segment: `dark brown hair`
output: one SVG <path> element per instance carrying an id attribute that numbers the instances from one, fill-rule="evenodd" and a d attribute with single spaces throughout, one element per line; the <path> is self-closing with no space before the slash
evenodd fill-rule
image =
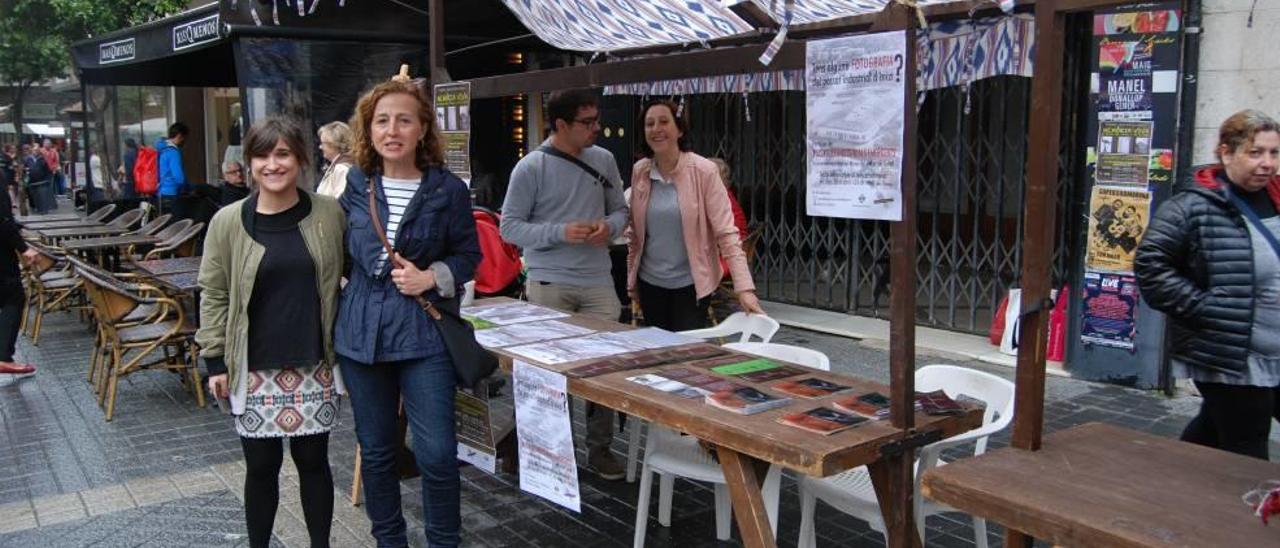
<path id="1" fill-rule="evenodd" d="M 552 132 L 556 130 L 556 120 L 562 120 L 567 124 L 571 125 L 576 118 L 580 109 L 598 106 L 598 99 L 592 91 L 585 89 L 571 89 L 552 93 L 545 104 L 546 118 Z"/>
<path id="2" fill-rule="evenodd" d="M 311 165 L 309 149 L 306 145 L 303 133 L 300 126 L 292 121 L 283 117 L 275 116 L 270 116 L 257 121 L 250 127 L 243 140 L 243 155 L 246 161 L 253 158 L 260 158 L 269 156 L 274 150 L 278 142 L 283 141 L 297 159 L 302 172 Z"/>
<path id="3" fill-rule="evenodd" d="M 1280 132 L 1280 123 L 1259 110 L 1248 109 L 1236 113 L 1227 118 L 1222 124 L 1219 131 L 1219 148 L 1224 144 L 1229 152 L 1236 152 L 1242 147 L 1252 142 L 1257 133 L 1264 132 Z M 1221 159 L 1221 150 L 1215 150 L 1215 154 Z"/>
<path id="4" fill-rule="evenodd" d="M 677 147 L 680 152 L 688 152 L 691 148 L 687 141 L 689 136 L 687 118 L 675 102 L 667 99 L 656 99 L 646 103 L 641 113 L 640 127 L 642 131 L 640 146 L 641 152 L 645 158 L 653 158 L 654 152 L 643 137 L 644 119 L 651 108 L 658 106 L 663 106 L 669 109 L 676 127 L 681 134 L 677 141 Z"/>
<path id="5" fill-rule="evenodd" d="M 374 86 L 359 99 L 349 125 L 352 132 L 353 139 L 351 152 L 359 168 L 368 175 L 381 171 L 382 161 L 371 138 L 371 126 L 377 103 L 386 96 L 399 93 L 410 95 L 419 102 L 418 117 L 426 131 L 423 139 L 419 141 L 415 151 L 415 165 L 419 170 L 426 171 L 432 166 L 444 165 L 444 156 L 441 139 L 439 135 L 434 106 L 421 86 L 411 81 L 388 80 Z"/>

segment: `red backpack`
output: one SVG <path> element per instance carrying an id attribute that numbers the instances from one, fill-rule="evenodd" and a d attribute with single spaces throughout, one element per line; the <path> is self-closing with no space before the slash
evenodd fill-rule
<path id="1" fill-rule="evenodd" d="M 158 189 L 158 155 L 156 149 L 148 146 L 140 146 L 137 155 L 133 171 L 135 191 L 142 195 L 155 195 Z"/>
<path id="2" fill-rule="evenodd" d="M 503 241 L 500 235 L 497 216 L 487 211 L 477 209 L 472 211 L 476 224 L 478 239 L 482 253 L 482 260 L 475 270 L 474 279 L 476 283 L 475 289 L 476 295 L 492 295 L 501 293 L 516 280 L 522 269 L 520 254 L 516 246 Z"/>

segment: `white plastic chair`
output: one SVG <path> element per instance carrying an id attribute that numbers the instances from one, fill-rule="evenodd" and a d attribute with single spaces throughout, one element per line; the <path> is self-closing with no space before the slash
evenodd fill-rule
<path id="1" fill-rule="evenodd" d="M 674 480 L 676 476 L 715 484 L 715 507 L 717 540 L 730 540 L 731 501 L 722 469 L 697 443 L 697 439 L 691 436 L 684 436 L 665 428 L 651 428 L 647 441 L 643 467 L 641 473 L 635 532 L 633 544 L 635 548 L 643 548 L 651 496 L 653 473 L 660 474 L 658 522 L 669 528 Z M 829 358 L 820 352 L 805 348 L 771 343 L 726 343 L 725 347 L 741 352 L 776 359 L 825 371 L 829 370 Z M 762 496 L 772 531 L 776 537 L 781 473 L 780 467 L 771 466 L 762 485 Z"/>
<path id="2" fill-rule="evenodd" d="M 739 342 L 748 342 L 754 336 L 767 344 L 780 328 L 780 324 L 768 316 L 735 312 L 715 327 L 679 332 L 687 336 L 704 339 L 715 339 L 739 336 Z M 633 417 L 629 421 L 629 440 L 626 470 L 626 479 L 628 483 L 635 481 L 639 452 L 641 431 L 645 422 Z"/>
<path id="3" fill-rule="evenodd" d="M 774 334 L 780 329 L 780 324 L 776 320 L 764 315 L 735 312 L 714 327 L 708 328 L 684 331 L 680 333 L 689 336 L 704 339 L 727 338 L 740 335 L 740 342 L 749 342 L 752 336 L 758 337 L 763 342 L 769 342 Z"/>
<path id="4" fill-rule="evenodd" d="M 974 456 L 985 452 L 989 436 L 1006 428 L 1012 420 L 1014 384 L 1000 377 L 976 370 L 950 365 L 930 365 L 917 370 L 915 377 L 916 390 L 926 392 L 941 389 L 954 398 L 962 394 L 986 402 L 982 427 L 934 443 L 921 449 L 916 463 L 914 509 L 918 531 L 923 541 L 926 516 L 957 510 L 936 502 L 924 500 L 919 491 L 921 474 L 932 467 L 946 464 L 938 458 L 944 449 L 968 442 L 975 441 Z M 884 534 L 886 530 L 879 505 L 867 468 L 863 466 L 828 478 L 800 477 L 801 521 L 798 548 L 812 548 L 816 547 L 815 530 L 816 501 L 820 499 L 841 511 L 868 522 L 871 528 Z M 987 548 L 986 521 L 973 517 L 977 548 Z"/>

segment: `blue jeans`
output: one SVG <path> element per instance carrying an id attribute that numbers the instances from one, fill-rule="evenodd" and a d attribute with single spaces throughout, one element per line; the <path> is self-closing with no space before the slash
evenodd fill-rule
<path id="1" fill-rule="evenodd" d="M 457 461 L 454 404 L 456 379 L 452 363 L 447 354 L 443 352 L 426 358 L 370 364 L 360 363 L 341 356 L 339 362 L 354 414 L 356 434 L 361 448 L 361 470 L 365 492 L 365 506 L 378 547 L 407 547 L 406 525 L 401 508 L 401 496 L 396 459 L 399 447 L 398 404 L 402 395 L 409 427 L 413 434 L 413 449 L 422 477 L 422 500 L 426 538 L 432 548 L 457 547 L 460 542 L 460 478 Z"/>

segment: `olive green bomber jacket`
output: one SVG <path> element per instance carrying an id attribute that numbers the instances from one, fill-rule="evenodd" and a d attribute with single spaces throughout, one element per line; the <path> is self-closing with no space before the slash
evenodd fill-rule
<path id="1" fill-rule="evenodd" d="M 243 413 L 247 387 L 248 305 L 265 248 L 252 238 L 247 227 L 256 207 L 257 193 L 222 208 L 212 217 L 206 237 L 198 280 L 200 291 L 200 327 L 196 335 L 201 357 L 208 363 L 219 361 L 225 363 L 233 415 Z M 346 225 L 345 216 L 335 199 L 306 192 L 303 198 L 311 201 L 311 211 L 300 223 L 299 228 L 307 249 L 315 262 L 322 317 L 322 332 L 327 363 L 336 365 L 332 336 L 345 254 L 343 232 Z M 340 374 L 334 367 L 335 387 L 339 393 L 346 393 Z"/>

